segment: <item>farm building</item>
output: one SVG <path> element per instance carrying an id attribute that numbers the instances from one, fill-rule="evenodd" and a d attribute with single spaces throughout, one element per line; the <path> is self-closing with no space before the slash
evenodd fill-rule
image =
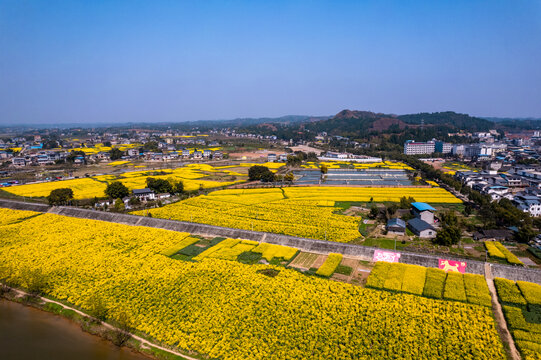
<path id="1" fill-rule="evenodd" d="M 393 234 L 398 234 L 403 235 L 405 232 L 406 228 L 406 224 L 404 220 L 397 218 L 392 218 L 388 220 L 387 225 L 387 232 Z"/>
<path id="2" fill-rule="evenodd" d="M 419 218 L 416 218 L 409 220 L 407 224 L 409 229 L 416 235 L 420 237 L 421 238 L 434 238 L 436 235 L 436 231 L 434 227 L 430 224 L 423 220 Z"/>
<path id="3" fill-rule="evenodd" d="M 143 201 L 154 200 L 155 198 L 155 192 L 148 188 L 144 188 L 142 189 L 135 189 L 132 191 L 133 195 Z"/>
<path id="4" fill-rule="evenodd" d="M 413 215 L 417 218 L 418 218 L 429 224 L 433 224 L 434 222 L 434 216 L 433 211 L 436 211 L 433 207 L 426 203 L 420 202 L 415 202 L 411 204 L 412 206 Z"/>

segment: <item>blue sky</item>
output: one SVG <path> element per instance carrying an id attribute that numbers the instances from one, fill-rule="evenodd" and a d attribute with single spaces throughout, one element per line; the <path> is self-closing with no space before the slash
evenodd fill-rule
<path id="1" fill-rule="evenodd" d="M 0 0 L 0 124 L 33 123 L 175 121 L 245 117 L 279 116 L 289 114 L 330 115 L 346 108 L 398 114 L 452 110 L 482 116 L 541 117 L 541 1 L 514 0 L 510 1 L 226 1 L 46 1 Z"/>

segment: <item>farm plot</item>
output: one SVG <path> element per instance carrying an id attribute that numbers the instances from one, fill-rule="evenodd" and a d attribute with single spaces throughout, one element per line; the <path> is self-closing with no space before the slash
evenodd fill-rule
<path id="1" fill-rule="evenodd" d="M 413 196 L 418 201 L 447 202 L 461 202 L 442 188 L 346 188 L 302 187 L 263 189 L 227 189 L 189 199 L 160 208 L 150 210 L 151 216 L 242 229 L 276 233 L 339 242 L 349 242 L 360 237 L 359 228 L 361 218 L 342 215 L 335 213 L 337 209 L 331 205 L 338 201 L 344 202 L 367 201 L 399 201 L 403 195 Z M 146 211 L 133 212 L 138 215 L 146 215 Z"/>
<path id="2" fill-rule="evenodd" d="M 398 263 L 377 262 L 370 275 L 367 281 L 367 287 L 407 293 L 438 299 L 442 299 L 462 302 L 491 307 L 491 299 L 489 290 L 483 275 L 467 274 L 463 274 L 454 272 L 446 273 L 441 270 L 433 268 L 425 268 L 421 266 Z"/>
<path id="3" fill-rule="evenodd" d="M 294 270 L 270 265 L 249 265 L 207 257 L 195 262 L 178 261 L 160 253 L 183 242 L 190 235 L 171 231 L 44 214 L 15 224 L 0 226 L 0 275 L 19 286 L 26 287 L 34 274 L 44 275 L 48 281 L 43 289 L 46 294 L 68 302 L 88 311 L 92 309 L 92 299 L 101 299 L 110 321 L 126 315 L 135 329 L 169 345 L 195 352 L 209 358 L 232 359 L 369 359 L 409 358 L 422 359 L 448 358 L 459 359 L 505 359 L 505 354 L 494 325 L 490 310 L 485 307 L 457 302 L 441 301 L 406 294 L 377 291 L 303 275 Z"/>
<path id="4" fill-rule="evenodd" d="M 513 336 L 517 347 L 525 359 L 541 359 L 541 285 L 520 281 L 515 282 L 510 280 L 500 278 L 496 278 L 494 281 L 504 312 L 508 325 Z"/>
<path id="5" fill-rule="evenodd" d="M 218 169 L 206 164 L 190 164 L 190 165 L 172 170 L 170 169 L 165 169 L 157 171 L 139 171 L 127 172 L 120 175 L 98 175 L 94 177 L 30 184 L 20 185 L 3 188 L 6 191 L 18 196 L 35 197 L 45 197 L 49 195 L 51 191 L 60 188 L 70 188 L 73 190 L 75 199 L 87 199 L 97 197 L 104 197 L 107 184 L 113 181 L 120 181 L 131 190 L 147 187 L 146 182 L 147 177 L 152 177 L 167 180 L 173 182 L 183 181 L 185 191 L 192 191 L 201 188 L 213 188 L 226 186 L 241 182 L 246 181 L 248 175 L 230 171 L 227 169 Z M 223 181 L 218 181 L 210 174 L 219 172 Z M 206 180 L 211 177 L 214 180 Z"/>

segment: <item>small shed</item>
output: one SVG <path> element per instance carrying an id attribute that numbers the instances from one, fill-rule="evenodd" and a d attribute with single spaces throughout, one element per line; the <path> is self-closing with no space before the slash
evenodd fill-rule
<path id="1" fill-rule="evenodd" d="M 421 238 L 434 238 L 436 235 L 436 229 L 430 224 L 423 220 L 419 218 L 415 218 L 408 221 L 408 227 L 413 233 Z"/>
<path id="2" fill-rule="evenodd" d="M 406 222 L 403 220 L 399 218 L 392 218 L 388 220 L 387 225 L 387 232 L 393 234 L 398 234 L 402 235 L 405 233 L 406 227 Z"/>

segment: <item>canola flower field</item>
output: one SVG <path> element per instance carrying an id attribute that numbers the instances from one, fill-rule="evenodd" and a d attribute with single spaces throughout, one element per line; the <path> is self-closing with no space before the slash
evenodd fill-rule
<path id="1" fill-rule="evenodd" d="M 451 272 L 447 273 L 442 270 L 434 268 L 426 268 L 421 266 L 398 263 L 377 262 L 367 281 L 367 287 L 392 291 L 401 292 L 438 299 L 442 299 L 465 302 L 482 306 L 491 307 L 491 298 L 488 286 L 483 276 L 474 274 L 463 274 L 456 272 Z"/>
<path id="2" fill-rule="evenodd" d="M 509 329 L 515 341 L 516 345 L 524 360 L 536 360 L 541 359 L 541 285 L 520 281 L 514 282 L 514 281 L 501 278 L 496 278 L 494 281 Z"/>
<path id="3" fill-rule="evenodd" d="M 27 197 L 45 197 L 49 195 L 52 190 L 63 188 L 71 188 L 73 191 L 75 199 L 84 199 L 88 198 L 101 197 L 105 196 L 104 192 L 107 186 L 106 183 L 97 181 L 91 178 L 81 178 L 79 179 L 71 179 L 67 180 L 28 184 L 13 186 L 2 188 L 5 191 L 15 195 Z"/>
<path id="4" fill-rule="evenodd" d="M 231 185 L 237 183 L 242 182 L 247 180 L 247 175 L 232 171 L 225 167 L 213 167 L 207 164 L 191 164 L 184 167 L 173 169 L 165 169 L 157 171 L 136 171 L 128 172 L 117 175 L 101 175 L 85 178 L 39 183 L 20 185 L 3 188 L 3 190 L 18 196 L 35 197 L 45 197 L 49 195 L 51 191 L 60 188 L 71 188 L 74 192 L 74 199 L 85 199 L 97 197 L 104 197 L 107 184 L 113 181 L 120 181 L 131 190 L 146 187 L 146 177 L 151 177 L 175 181 L 183 181 L 185 191 L 197 190 L 201 187 L 205 189 Z M 236 176 L 237 180 L 227 181 L 206 180 L 212 174 L 219 174 L 228 177 Z M 157 172 L 160 175 L 152 175 Z"/>
<path id="5" fill-rule="evenodd" d="M 18 211 L 1 209 L 0 217 L 0 277 L 26 287 L 25 269 L 40 271 L 49 278 L 47 294 L 89 310 L 90 299 L 101 298 L 107 308 L 109 318 L 116 319 L 122 314 L 126 314 L 135 328 L 162 342 L 218 359 L 392 359 L 505 359 L 505 354 L 497 333 L 491 311 L 482 306 L 368 289 L 315 277 L 308 277 L 293 270 L 269 265 L 246 265 L 236 262 L 205 257 L 196 263 L 174 260 L 160 253 L 183 242 L 189 234 L 45 214 L 36 216 L 11 224 L 3 219 L 25 218 L 28 214 L 12 215 Z M 272 278 L 257 272 L 262 269 L 275 269 L 280 273 Z"/>
<path id="6" fill-rule="evenodd" d="M 335 201 L 369 202 L 372 197 L 374 202 L 397 201 L 405 195 L 414 197 L 416 201 L 423 201 L 433 203 L 460 203 L 460 200 L 442 188 L 372 188 L 302 187 L 288 187 L 289 188 L 241 189 L 230 189 L 215 191 L 207 195 L 203 195 L 155 209 L 133 212 L 138 215 L 145 215 L 149 212 L 155 217 L 249 230 L 259 231 L 341 242 L 349 242 L 361 236 L 358 230 L 361 218 L 336 214 Z"/>

